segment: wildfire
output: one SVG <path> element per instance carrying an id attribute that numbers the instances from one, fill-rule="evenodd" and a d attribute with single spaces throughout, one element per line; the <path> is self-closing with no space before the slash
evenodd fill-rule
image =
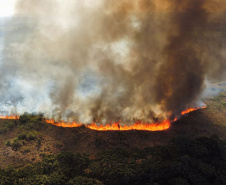
<path id="1" fill-rule="evenodd" d="M 194 108 L 190 108 L 186 110 L 181 112 L 181 115 L 184 115 L 196 110 L 201 109 L 207 108 L 207 106 L 203 106 L 203 107 Z"/>
<path id="2" fill-rule="evenodd" d="M 167 130 L 170 126 L 171 122 L 170 120 L 165 120 L 162 122 L 158 123 L 151 123 L 137 122 L 132 125 L 121 125 L 120 122 L 116 123 L 112 123 L 104 125 L 98 125 L 95 123 L 93 123 L 89 125 L 85 125 L 81 123 L 72 122 L 70 123 L 62 121 L 60 122 L 56 122 L 52 119 L 45 119 L 45 122 L 59 127 L 66 127 L 70 128 L 79 127 L 83 125 L 87 128 L 94 130 L 103 131 L 108 131 L 113 130 L 118 131 L 137 130 L 157 131 Z M 181 112 L 181 115 L 184 115 L 196 110 L 206 108 L 206 106 L 204 106 L 202 107 L 194 108 L 190 108 L 186 110 Z M 18 115 L 12 116 L 14 115 L 7 116 L 9 115 L 5 116 L 0 116 L 0 119 L 19 119 L 19 117 Z M 174 121 L 178 120 L 178 118 L 175 118 Z"/>
<path id="3" fill-rule="evenodd" d="M 74 122 L 70 123 L 62 121 L 60 122 L 56 122 L 52 119 L 47 119 L 45 120 L 47 124 L 48 123 L 59 127 L 67 127 L 71 128 L 74 127 L 78 127 L 82 126 L 82 122 L 81 124 L 79 123 Z"/>
<path id="4" fill-rule="evenodd" d="M 117 130 L 123 131 L 130 130 L 143 130 L 154 131 L 165 130 L 169 128 L 170 126 L 170 121 L 168 120 L 166 120 L 161 123 L 149 123 L 137 122 L 132 125 L 127 126 L 127 125 L 122 126 L 121 124 L 120 126 L 120 122 L 116 123 L 112 123 L 104 125 L 98 125 L 95 123 L 93 123 L 89 125 L 85 125 L 81 123 L 71 122 L 73 123 L 61 122 L 55 122 L 54 120 L 50 120 L 46 119 L 46 122 L 59 127 L 66 127 L 68 128 L 79 127 L 83 125 L 88 128 L 94 130 L 104 131 Z"/>
<path id="5" fill-rule="evenodd" d="M 121 126 L 120 123 L 113 123 L 105 125 L 101 125 L 99 126 L 94 123 L 93 124 L 85 126 L 93 130 L 105 131 L 112 130 L 118 130 L 122 131 L 133 130 L 141 130 L 154 131 L 167 130 L 170 126 L 170 121 L 168 120 L 166 120 L 161 123 L 149 123 L 137 122 L 132 125 L 126 126 L 128 125 Z"/>
<path id="6" fill-rule="evenodd" d="M 17 115 L 13 115 L 15 116 L 11 115 L 10 116 L 6 115 L 0 115 L 0 119 L 7 119 L 14 120 L 19 119 L 19 116 Z"/>

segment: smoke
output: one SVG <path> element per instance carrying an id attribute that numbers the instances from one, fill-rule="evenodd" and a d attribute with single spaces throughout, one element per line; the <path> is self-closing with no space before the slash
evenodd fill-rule
<path id="1" fill-rule="evenodd" d="M 43 112 L 46 116 L 70 121 L 75 120 L 81 122 L 96 122 L 121 121 L 129 123 L 136 120 L 151 121 L 168 117 L 172 119 L 185 109 L 200 103 L 200 98 L 205 87 L 206 78 L 224 78 L 225 68 L 225 46 L 222 41 L 224 15 L 224 9 L 220 9 L 222 4 L 218 6 L 211 1 L 203 0 L 162 0 L 158 1 L 152 0 L 140 0 L 136 1 L 124 0 L 117 1 L 113 0 L 82 1 L 36 0 L 38 1 L 18 0 L 16 8 L 16 15 L 5 23 L 3 28 L 7 28 L 4 37 L 3 59 L 1 61 L 0 102 L 2 110 L 8 112 Z"/>
<path id="2" fill-rule="evenodd" d="M 186 0 L 181 3 L 176 0 L 172 2 L 174 2 L 173 11 L 171 20 L 174 29 L 168 37 L 168 42 L 163 50 L 163 54 L 165 58 L 159 68 L 155 83 L 155 88 L 157 91 L 155 94 L 156 98 L 156 102 L 160 102 L 164 111 L 172 111 L 173 116 L 178 114 L 185 109 L 185 106 L 197 101 L 201 92 L 203 88 L 203 84 L 205 76 L 205 71 L 204 66 L 205 62 L 200 58 L 199 47 L 196 42 L 197 36 L 196 38 L 195 33 L 204 33 L 207 24 L 208 18 L 208 14 L 203 6 L 205 2 L 204 0 L 198 0 L 194 1 Z"/>

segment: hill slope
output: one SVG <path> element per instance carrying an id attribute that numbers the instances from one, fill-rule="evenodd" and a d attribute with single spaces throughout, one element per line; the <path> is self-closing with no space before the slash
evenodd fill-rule
<path id="1" fill-rule="evenodd" d="M 83 153 L 89 153 L 91 157 L 95 155 L 99 151 L 111 149 L 119 147 L 131 151 L 137 148 L 141 149 L 146 147 L 150 147 L 158 145 L 167 145 L 172 138 L 180 136 L 186 136 L 192 138 L 203 136 L 217 135 L 222 139 L 226 139 L 226 94 L 222 93 L 221 95 L 215 98 L 205 100 L 208 108 L 192 112 L 184 116 L 172 125 L 169 130 L 156 132 L 142 131 L 138 131 L 134 130 L 130 131 L 103 131 L 103 132 L 91 130 L 84 127 L 74 128 L 62 128 L 47 124 L 43 122 L 41 117 L 27 115 L 24 119 L 16 120 L 0 120 L 0 151 L 0 167 L 2 168 L 10 165 L 19 166 L 32 162 L 36 162 L 40 161 L 43 154 L 55 154 L 63 151 L 67 151 Z"/>

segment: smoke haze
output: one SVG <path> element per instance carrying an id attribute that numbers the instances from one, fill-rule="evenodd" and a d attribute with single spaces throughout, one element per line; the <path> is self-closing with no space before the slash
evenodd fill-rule
<path id="1" fill-rule="evenodd" d="M 137 120 L 150 121 L 178 116 L 180 112 L 190 107 L 200 106 L 200 99 L 204 90 L 207 79 L 225 79 L 226 39 L 224 35 L 226 31 L 225 16 L 225 1 L 189 0 L 139 0 L 135 1 L 127 0 L 116 0 L 79 1 L 39 0 L 35 1 L 25 0 L 18 0 L 16 8 L 16 15 L 2 24 L 2 28 L 7 28 L 4 33 L 4 42 L 0 64 L 0 90 L 1 94 L 0 99 L 2 113 L 44 112 L 45 116 L 71 121 L 104 123 L 110 121 L 120 121 L 130 123 Z"/>

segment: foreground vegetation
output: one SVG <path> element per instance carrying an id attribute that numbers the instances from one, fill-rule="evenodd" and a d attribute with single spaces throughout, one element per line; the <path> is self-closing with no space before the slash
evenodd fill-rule
<path id="1" fill-rule="evenodd" d="M 22 184 L 37 185 L 41 184 L 52 185 L 59 185 L 63 184 L 72 185 L 128 185 L 149 185 L 153 184 L 157 185 L 187 185 L 191 184 L 198 185 L 220 185 L 226 184 L 226 142 L 222 141 L 216 136 L 210 137 L 202 137 L 195 139 L 190 139 L 186 137 L 180 137 L 172 139 L 168 146 L 162 146 L 150 147 L 143 150 L 134 150 L 129 152 L 121 148 L 117 148 L 113 150 L 99 152 L 99 153 L 92 157 L 87 154 L 64 152 L 57 154 L 50 155 L 40 154 L 42 158 L 41 162 L 29 164 L 18 168 L 10 167 L 0 170 L 0 185 L 18 185 Z"/>
<path id="2" fill-rule="evenodd" d="M 200 110 L 186 116 L 181 119 L 167 131 L 161 132 L 144 132 L 140 131 L 118 132 L 99 132 L 80 127 L 74 129 L 57 127 L 44 123 L 42 115 L 23 114 L 19 120 L 0 120 L 0 137 L 1 141 L 0 146 L 0 185 L 65 185 L 170 185 L 222 185 L 226 184 L 226 143 L 224 135 L 226 128 L 222 126 L 218 127 L 205 118 L 213 112 L 225 101 L 224 96 L 218 96 L 221 98 L 208 100 L 209 108 L 205 110 Z M 222 112 L 222 116 L 218 115 L 221 125 L 225 124 L 225 118 L 223 115 L 225 108 L 223 105 L 218 112 Z M 160 144 L 151 144 L 156 140 Z M 219 133 L 219 138 L 215 133 Z"/>

